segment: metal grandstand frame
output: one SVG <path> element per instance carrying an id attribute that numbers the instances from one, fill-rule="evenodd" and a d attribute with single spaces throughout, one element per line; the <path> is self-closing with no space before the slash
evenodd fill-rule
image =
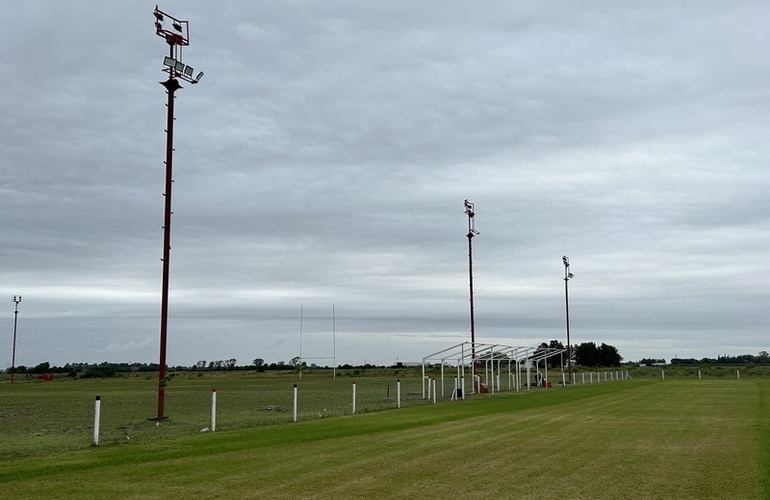
<path id="1" fill-rule="evenodd" d="M 455 371 L 452 399 L 464 399 L 466 394 L 465 370 L 470 370 L 472 393 L 489 392 L 493 394 L 502 390 L 501 374 L 507 365 L 508 390 L 522 390 L 522 364 L 526 369 L 526 387 L 529 391 L 531 387 L 530 370 L 534 364 L 536 371 L 540 362 L 554 356 L 563 354 L 567 349 L 532 346 L 516 346 L 501 344 L 492 344 L 463 342 L 422 357 L 422 372 L 421 395 L 423 399 L 431 397 L 431 390 L 435 391 L 434 398 L 439 391 L 442 398 L 446 395 L 446 367 L 453 367 Z M 430 364 L 438 364 L 440 368 L 440 388 L 436 388 L 434 379 L 427 375 Z M 477 373 L 477 368 L 483 365 L 485 383 L 481 383 L 481 374 Z M 562 382 L 564 385 L 563 363 L 559 363 L 562 370 Z M 547 380 L 547 364 L 545 364 L 545 380 Z"/>

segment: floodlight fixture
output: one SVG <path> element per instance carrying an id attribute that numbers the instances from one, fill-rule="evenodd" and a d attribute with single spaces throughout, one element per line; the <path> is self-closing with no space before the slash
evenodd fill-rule
<path id="1" fill-rule="evenodd" d="M 189 25 L 188 21 L 177 19 L 162 11 L 156 6 L 154 13 L 155 21 L 156 34 L 162 37 L 171 45 L 176 45 L 185 46 L 189 45 Z"/>
<path id="2" fill-rule="evenodd" d="M 187 65 L 171 56 L 165 56 L 163 63 L 165 67 L 162 71 L 169 73 L 170 79 L 181 78 L 181 79 L 190 83 L 195 84 L 203 77 L 204 73 L 200 71 L 197 76 L 193 78 L 194 68 L 191 66 Z M 168 82 L 160 82 L 163 84 L 168 88 Z M 175 88 L 181 88 L 177 84 Z"/>
<path id="3" fill-rule="evenodd" d="M 468 238 L 472 238 L 475 236 L 480 234 L 475 228 L 475 220 L 474 203 L 470 202 L 466 199 L 464 202 L 465 212 L 468 217 L 469 221 L 469 229 Z"/>

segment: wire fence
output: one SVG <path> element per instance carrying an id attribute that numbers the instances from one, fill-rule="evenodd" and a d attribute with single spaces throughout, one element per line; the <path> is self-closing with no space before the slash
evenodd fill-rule
<path id="1" fill-rule="evenodd" d="M 212 431 L 212 409 L 217 431 L 239 429 L 293 422 L 295 418 L 294 390 L 297 395 L 296 420 L 301 421 L 357 413 L 362 413 L 429 404 L 421 395 L 421 377 L 365 377 L 353 380 L 349 377 L 311 376 L 299 379 L 296 375 L 275 376 L 271 375 L 234 373 L 227 376 L 212 377 L 185 374 L 173 376 L 165 389 L 164 419 L 158 421 L 157 379 L 145 374 L 98 380 L 73 380 L 62 378 L 46 381 L 17 376 L 14 384 L 0 382 L 0 457 L 26 456 L 53 450 L 79 449 L 93 445 L 96 439 L 100 445 L 139 442 Z M 98 400 L 98 436 L 94 433 Z M 355 382 L 355 401 L 352 395 Z M 397 393 L 400 386 L 400 401 Z"/>
<path id="2" fill-rule="evenodd" d="M 139 373 L 104 379 L 72 379 L 63 376 L 47 380 L 29 376 L 16 376 L 15 383 L 0 379 L 0 459 L 82 448 L 94 445 L 96 439 L 101 446 L 161 439 L 212 431 L 212 405 L 216 391 L 215 417 L 216 431 L 222 431 L 288 423 L 295 420 L 294 385 L 297 393 L 296 420 L 300 421 L 432 404 L 473 395 L 474 390 L 469 377 L 459 384 L 450 369 L 443 378 L 437 369 L 428 372 L 425 380 L 418 369 L 371 376 L 354 371 L 341 371 L 334 378 L 330 371 L 309 372 L 303 378 L 293 373 L 280 374 L 247 372 L 173 372 L 165 391 L 164 420 L 158 421 L 157 374 Z M 626 370 L 575 371 L 571 378 L 559 370 L 550 370 L 540 379 L 536 370 L 531 371 L 528 386 L 526 372 L 519 374 L 509 372 L 481 373 L 480 378 L 491 392 L 527 391 L 567 384 L 577 386 L 644 378 L 736 378 L 768 375 L 765 370 L 748 367 L 678 369 L 671 371 L 654 367 Z M 94 429 L 97 396 L 99 400 L 98 435 Z"/>

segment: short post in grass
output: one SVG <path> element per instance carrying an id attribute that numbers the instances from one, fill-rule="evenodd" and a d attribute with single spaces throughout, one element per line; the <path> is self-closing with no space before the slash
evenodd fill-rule
<path id="1" fill-rule="evenodd" d="M 297 423 L 297 384 L 294 384 L 293 389 L 293 421 Z"/>
<path id="2" fill-rule="evenodd" d="M 432 379 L 433 391 L 433 403 L 436 404 L 436 383 L 435 378 Z"/>
<path id="3" fill-rule="evenodd" d="M 738 370 L 736 370 L 737 379 L 740 380 L 740 371 Z"/>
<path id="4" fill-rule="evenodd" d="M 397 408 L 400 408 L 401 406 L 401 386 L 400 379 L 397 379 Z"/>
<path id="5" fill-rule="evenodd" d="M 702 378 L 701 374 L 701 370 L 698 370 L 698 377 L 700 381 Z"/>
<path id="6" fill-rule="evenodd" d="M 665 371 L 663 370 L 661 370 L 661 374 L 662 380 L 665 380 Z"/>
<path id="7" fill-rule="evenodd" d="M 352 383 L 352 413 L 355 414 L 356 412 L 356 383 L 354 380 Z"/>
<path id="8" fill-rule="evenodd" d="M 463 400 L 465 399 L 466 395 L 465 385 L 464 380 L 464 375 L 462 375 L 461 378 L 461 395 Z"/>
<path id="9" fill-rule="evenodd" d="M 99 444 L 100 422 L 100 405 L 101 407 L 100 395 L 96 395 L 95 398 L 94 414 L 93 437 L 93 443 L 95 446 Z"/>
<path id="10" fill-rule="evenodd" d="M 216 431 L 216 397 L 217 395 L 215 387 L 212 387 L 212 391 L 211 412 L 211 431 L 214 432 Z"/>

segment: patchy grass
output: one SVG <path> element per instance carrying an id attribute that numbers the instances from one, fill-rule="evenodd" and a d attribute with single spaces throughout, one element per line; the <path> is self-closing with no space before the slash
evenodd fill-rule
<path id="1" fill-rule="evenodd" d="M 298 384 L 298 420 L 310 420 L 352 413 L 352 378 L 340 376 L 333 380 L 330 370 L 324 374 L 306 375 L 301 380 L 291 374 L 219 373 L 201 377 L 191 374 L 173 377 L 166 390 L 165 415 L 170 418 L 157 427 L 150 419 L 157 415 L 157 379 L 149 374 L 111 379 L 81 380 L 59 379 L 52 382 L 30 381 L 13 384 L 0 384 L 0 457 L 18 457 L 49 453 L 53 450 L 73 450 L 88 447 L 93 439 L 94 403 L 96 394 L 101 397 L 100 444 L 104 445 L 153 440 L 198 433 L 211 425 L 211 387 L 217 388 L 217 429 L 223 431 L 292 422 L 293 385 Z M 357 378 L 357 414 L 396 407 L 396 376 Z M 402 378 L 402 406 L 424 405 L 428 402 L 409 394 L 420 392 L 420 379 L 415 377 Z"/>
<path id="2" fill-rule="evenodd" d="M 169 495 L 220 498 L 415 498 L 487 498 L 491 495 L 536 498 L 768 498 L 768 381 L 696 380 L 692 381 L 637 381 L 523 393 L 503 393 L 439 405 L 424 405 L 398 410 L 312 420 L 289 424 L 195 435 L 10 460 L 0 460 L 0 489 L 13 498 L 76 497 L 163 498 Z"/>

